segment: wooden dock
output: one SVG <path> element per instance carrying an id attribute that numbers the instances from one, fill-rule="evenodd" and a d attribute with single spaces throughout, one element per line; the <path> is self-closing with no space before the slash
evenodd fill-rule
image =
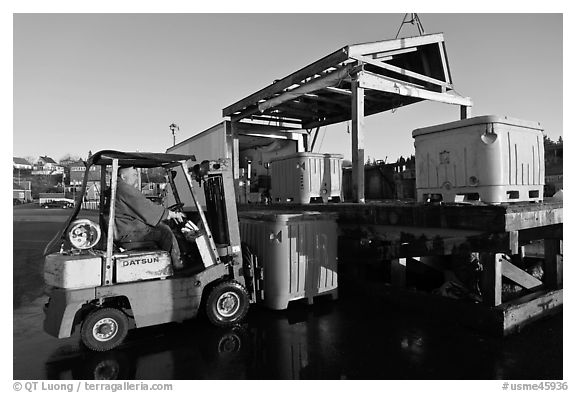
<path id="1" fill-rule="evenodd" d="M 405 307 L 435 309 L 453 317 L 461 322 L 496 334 L 505 335 L 517 331 L 530 322 L 562 310 L 562 270 L 563 209 L 561 201 L 546 200 L 542 203 L 523 203 L 504 205 L 432 204 L 396 201 L 369 202 L 364 204 L 346 203 L 297 205 L 293 204 L 239 205 L 239 210 L 309 211 L 338 212 L 339 241 L 360 248 L 362 244 L 372 247 L 387 272 L 387 283 L 380 285 L 381 292 L 393 303 Z M 480 296 L 478 301 L 452 299 L 407 287 L 407 267 L 411 264 L 425 264 L 427 268 L 443 269 L 433 261 L 438 258 L 470 255 L 474 252 L 481 264 L 480 281 Z M 523 270 L 523 246 L 535 241 L 543 241 L 544 247 L 542 281 Z M 339 255 L 340 262 L 347 265 L 340 274 L 340 280 L 350 280 L 343 272 L 356 271 L 364 262 L 362 258 Z M 518 296 L 503 301 L 503 278 L 522 288 Z"/>

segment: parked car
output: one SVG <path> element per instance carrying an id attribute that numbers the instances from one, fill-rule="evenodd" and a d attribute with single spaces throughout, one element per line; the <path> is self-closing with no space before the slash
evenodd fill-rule
<path id="1" fill-rule="evenodd" d="M 14 206 L 19 205 L 24 203 L 23 201 L 17 198 L 13 198 L 13 204 Z"/>
<path id="2" fill-rule="evenodd" d="M 163 201 L 163 198 L 160 196 L 146 196 L 146 198 L 156 204 L 161 205 Z"/>
<path id="3" fill-rule="evenodd" d="M 73 203 L 66 201 L 49 201 L 51 202 L 47 202 L 42 205 L 42 208 L 48 209 L 49 208 L 60 208 L 65 209 L 74 207 L 74 203 Z"/>

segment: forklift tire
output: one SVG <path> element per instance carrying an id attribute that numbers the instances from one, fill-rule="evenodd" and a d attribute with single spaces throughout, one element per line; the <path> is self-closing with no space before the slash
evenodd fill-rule
<path id="1" fill-rule="evenodd" d="M 247 314 L 249 306 L 249 295 L 245 288 L 239 283 L 232 281 L 227 281 L 219 284 L 212 289 L 206 302 L 206 314 L 210 322 L 215 325 L 221 327 L 225 327 L 234 325 L 240 323 Z"/>
<path id="2" fill-rule="evenodd" d="M 88 315 L 83 322 L 81 330 L 81 339 L 85 346 L 91 350 L 101 352 L 110 350 L 118 346 L 122 343 L 126 336 L 129 328 L 127 316 L 121 311 L 115 308 L 100 308 Z"/>

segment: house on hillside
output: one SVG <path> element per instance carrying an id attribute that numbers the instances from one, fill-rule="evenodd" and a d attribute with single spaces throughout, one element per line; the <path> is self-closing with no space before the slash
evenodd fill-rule
<path id="1" fill-rule="evenodd" d="M 69 170 L 68 185 L 73 186 L 80 186 L 82 183 L 86 169 L 85 161 L 80 160 L 69 164 L 68 166 Z M 101 177 L 100 169 L 96 166 L 91 166 L 89 173 L 88 182 L 99 182 Z"/>
<path id="2" fill-rule="evenodd" d="M 27 170 L 31 170 L 33 169 L 33 165 L 26 160 L 27 159 L 17 157 L 13 157 L 13 167 L 14 169 Z"/>
<path id="3" fill-rule="evenodd" d="M 146 182 L 141 184 L 141 192 L 146 196 L 158 196 L 162 195 L 166 187 L 166 183 Z"/>
<path id="4" fill-rule="evenodd" d="M 78 161 L 78 159 L 74 159 L 69 157 L 65 157 L 67 158 L 62 159 L 59 161 L 59 165 L 64 166 L 62 167 L 67 167 L 74 163 Z"/>
<path id="5" fill-rule="evenodd" d="M 31 182 L 27 181 L 24 181 L 19 184 L 13 183 L 13 199 L 18 200 L 22 203 L 24 203 L 32 201 L 31 188 Z"/>
<path id="6" fill-rule="evenodd" d="M 55 160 L 50 157 L 46 156 L 40 156 L 34 166 L 32 174 L 35 175 L 56 175 L 64 173 L 64 167 L 56 162 Z"/>
<path id="7" fill-rule="evenodd" d="M 100 184 L 101 174 L 100 168 L 96 166 L 92 166 L 89 170 L 87 183 L 82 208 L 91 209 L 97 209 L 100 200 L 101 186 Z M 69 164 L 66 169 L 66 191 L 75 197 L 76 193 L 80 191 L 86 170 L 85 161 L 79 160 Z M 110 175 L 107 171 L 106 178 L 108 184 L 110 181 Z"/>
<path id="8" fill-rule="evenodd" d="M 69 164 L 66 171 L 67 173 L 66 180 L 67 178 L 66 184 L 70 190 L 74 189 L 79 190 L 82 184 L 86 170 L 86 166 L 84 161 L 80 160 Z M 100 168 L 96 166 L 92 166 L 89 171 L 87 188 L 92 184 L 100 184 L 101 174 Z M 109 180 L 109 173 L 106 174 L 107 178 L 107 183 Z"/>
<path id="9" fill-rule="evenodd" d="M 28 180 L 33 168 L 32 164 L 25 159 L 17 157 L 13 157 L 13 181 L 18 184 L 21 184 L 22 180 Z"/>

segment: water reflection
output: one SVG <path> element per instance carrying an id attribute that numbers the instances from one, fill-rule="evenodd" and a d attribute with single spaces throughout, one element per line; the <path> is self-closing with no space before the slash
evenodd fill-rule
<path id="1" fill-rule="evenodd" d="M 330 301 L 310 306 L 296 304 L 283 311 L 272 311 L 256 307 L 251 308 L 246 324 L 230 329 L 216 329 L 207 322 L 200 320 L 141 329 L 132 332 L 122 346 L 111 352 L 96 353 L 83 349 L 62 348 L 53 354 L 45 366 L 48 379 L 125 379 L 129 380 L 234 379 L 461 379 L 531 378 L 538 373 L 553 378 L 561 378 L 561 354 L 554 354 L 557 345 L 539 345 L 540 330 L 527 331 L 526 334 L 505 339 L 484 336 L 467 328 L 462 328 L 437 319 L 434 313 L 416 315 L 407 311 L 392 311 L 385 304 L 359 299 L 348 301 L 342 299 L 337 302 Z M 548 356 L 552 364 L 545 370 L 532 364 L 535 356 Z M 555 326 L 562 321 L 547 323 Z"/>
<path id="2" fill-rule="evenodd" d="M 328 303 L 317 307 L 295 306 L 286 311 L 274 312 L 257 308 L 252 310 L 247 324 L 226 329 L 215 328 L 204 321 L 192 321 L 181 324 L 171 324 L 132 331 L 124 344 L 113 351 L 98 353 L 82 348 L 75 352 L 61 349 L 53 353 L 46 365 L 47 379 L 98 379 L 103 380 L 126 379 L 130 380 L 163 379 L 298 379 L 317 378 L 317 372 L 321 373 L 323 378 L 340 378 L 338 371 L 325 365 L 332 363 L 324 356 L 331 356 L 330 351 L 324 353 L 316 351 L 323 341 L 322 329 L 317 326 L 317 319 L 330 314 L 331 307 Z"/>
<path id="3" fill-rule="evenodd" d="M 124 345 L 112 351 L 101 353 L 93 352 L 83 348 L 74 356 L 66 357 L 57 351 L 46 364 L 46 374 L 49 379 L 121 380 L 172 379 L 236 379 L 247 378 L 240 368 L 233 367 L 233 363 L 240 360 L 243 351 L 248 348 L 247 331 L 241 326 L 228 329 L 215 329 L 210 326 L 183 324 L 183 326 L 168 325 L 134 332 Z M 187 337 L 183 330 L 188 330 L 191 335 Z M 145 337 L 145 333 L 150 334 L 154 337 Z"/>

